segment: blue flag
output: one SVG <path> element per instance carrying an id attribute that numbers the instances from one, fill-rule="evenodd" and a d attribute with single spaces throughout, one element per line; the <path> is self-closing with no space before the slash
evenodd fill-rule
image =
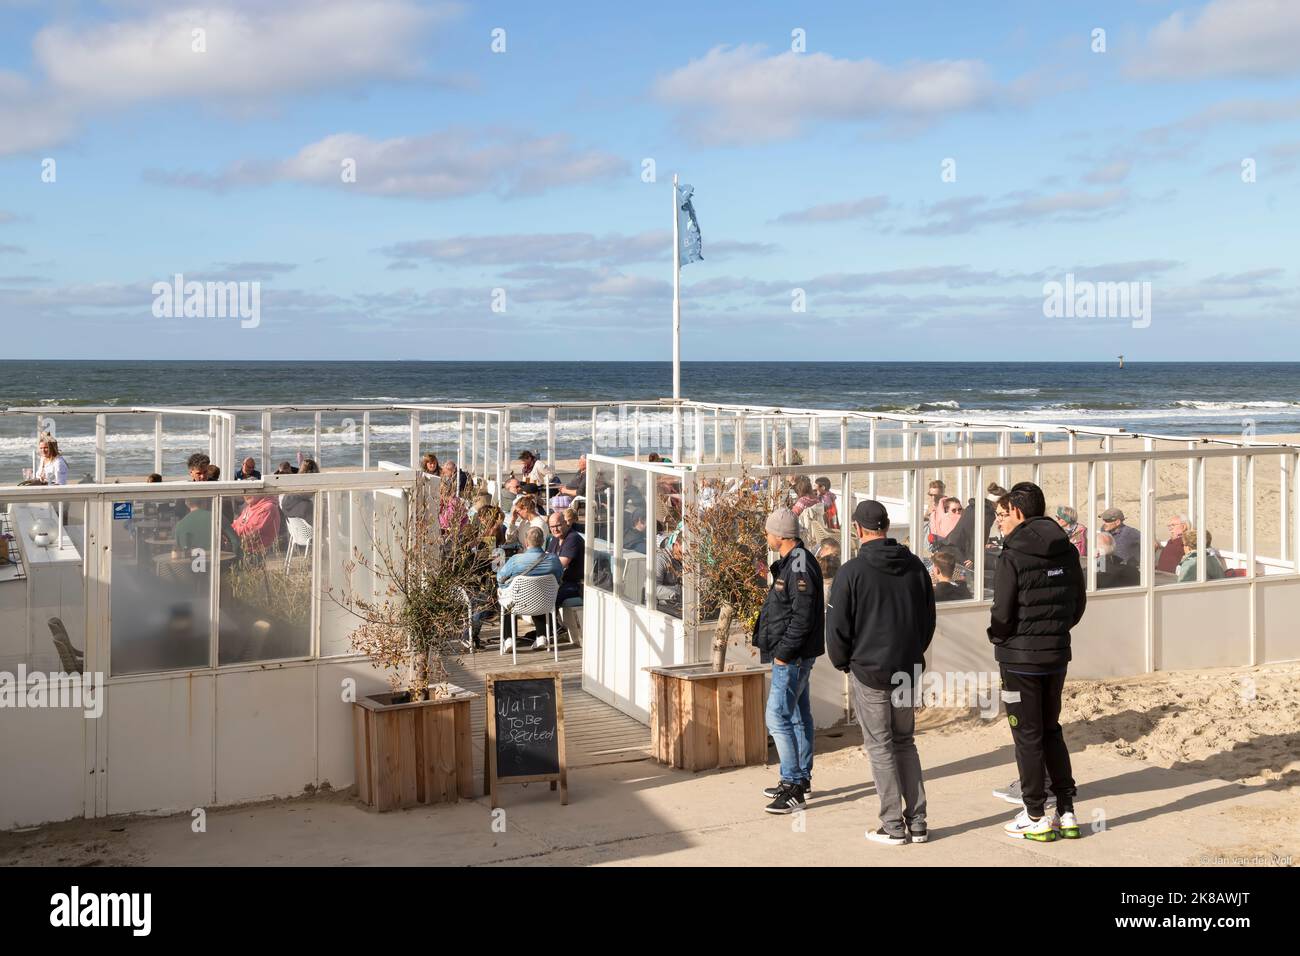
<path id="1" fill-rule="evenodd" d="M 693 186 L 681 185 L 678 192 L 679 265 L 685 265 L 697 261 L 702 261 L 702 241 L 700 229 L 692 202 Z"/>

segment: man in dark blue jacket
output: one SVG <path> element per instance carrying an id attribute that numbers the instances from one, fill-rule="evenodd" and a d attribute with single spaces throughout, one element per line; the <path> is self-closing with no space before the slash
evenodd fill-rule
<path id="1" fill-rule="evenodd" d="M 889 845 L 927 842 L 926 801 L 921 763 L 914 739 L 915 712 L 920 673 L 937 624 L 933 584 L 920 558 L 890 536 L 888 510 L 876 500 L 859 502 L 853 513 L 853 529 L 861 544 L 858 555 L 842 565 L 834 580 L 827 613 L 826 649 L 832 665 L 849 673 L 854 702 L 880 803 L 880 828 L 866 833 L 869 840 Z"/>
<path id="2" fill-rule="evenodd" d="M 786 814 L 803 808 L 811 786 L 814 732 L 809 685 L 813 663 L 825 650 L 823 580 L 819 564 L 799 537 L 797 518 L 789 508 L 779 508 L 770 515 L 765 526 L 768 548 L 780 556 L 770 567 L 772 582 L 754 630 L 753 644 L 760 650 L 762 662 L 772 662 L 772 675 L 766 713 L 767 728 L 776 745 L 780 762 L 780 783 L 764 791 L 774 801 L 765 808 L 769 813 Z"/>
<path id="3" fill-rule="evenodd" d="M 1005 541 L 997 568 L 988 636 L 994 647 L 1002 678 L 1002 695 L 1012 732 L 1024 809 L 1005 829 L 1010 837 L 1048 842 L 1060 836 L 1077 837 L 1079 833 L 1074 807 L 1076 788 L 1059 718 L 1063 685 L 1071 655 L 1071 630 L 1082 618 L 1086 604 L 1086 585 L 1077 550 L 1057 521 L 1045 517 L 1045 496 L 1033 482 L 1020 482 L 998 500 L 995 514 Z M 1051 815 L 1046 813 L 1045 774 L 1049 775 L 1057 806 Z"/>

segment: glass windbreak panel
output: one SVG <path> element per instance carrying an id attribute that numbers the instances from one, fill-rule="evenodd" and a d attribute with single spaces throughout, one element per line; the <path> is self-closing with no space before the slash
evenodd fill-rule
<path id="1" fill-rule="evenodd" d="M 647 495 L 649 491 L 651 475 L 644 471 L 624 468 L 621 495 L 621 505 L 616 505 L 622 516 L 622 545 L 619 569 L 620 596 L 631 603 L 644 604 L 646 582 L 651 573 L 650 556 L 658 554 L 662 535 L 647 526 Z M 673 581 L 665 577 L 664 601 L 673 603 Z M 680 585 L 675 592 L 676 606 L 680 607 Z"/>
<path id="2" fill-rule="evenodd" d="M 370 458 L 372 466 L 376 466 L 381 462 L 389 462 L 404 467 L 410 467 L 410 413 L 371 413 L 370 442 Z M 429 448 L 421 448 L 420 452 L 433 451 Z M 358 418 L 358 428 L 362 427 Z"/>
<path id="3" fill-rule="evenodd" d="M 1153 574 L 1155 586 L 1160 587 L 1178 583 L 1182 560 L 1185 555 L 1184 533 L 1195 527 L 1192 518 L 1195 511 L 1194 458 L 1176 458 L 1157 461 L 1154 466 L 1156 495 L 1153 522 L 1155 540 L 1153 544 Z M 1154 450 L 1177 450 L 1183 443 L 1156 441 L 1153 445 Z"/>
<path id="4" fill-rule="evenodd" d="M 1211 551 L 1206 563 L 1206 579 L 1244 576 L 1246 567 L 1244 551 L 1244 532 L 1238 515 L 1234 514 L 1234 504 L 1232 496 L 1233 478 L 1232 459 L 1225 457 L 1205 459 L 1204 472 L 1205 493 L 1203 514 L 1198 515 L 1195 522 L 1198 532 L 1204 527 L 1207 547 Z M 1273 514 L 1281 516 L 1276 499 Z"/>
<path id="5" fill-rule="evenodd" d="M 111 670 L 114 675 L 208 667 L 211 613 L 210 578 L 213 565 L 233 558 L 238 541 L 223 519 L 217 498 L 196 496 L 191 498 L 154 498 L 112 503 L 111 558 Z M 220 555 L 214 555 L 213 545 L 218 532 L 222 539 Z"/>
<path id="6" fill-rule="evenodd" d="M 1119 587 L 1138 586 L 1141 582 L 1141 565 L 1147 558 L 1148 544 L 1142 540 L 1141 481 L 1141 463 L 1137 461 L 1096 464 L 1096 506 L 1098 521 L 1096 549 L 1097 557 L 1097 588 L 1101 590 Z M 1141 450 L 1143 445 L 1117 439 L 1112 442 L 1114 452 Z"/>
<path id="7" fill-rule="evenodd" d="M 30 476 L 33 465 L 33 455 L 36 449 L 36 434 L 33 415 L 8 415 L 0 414 L 0 485 L 16 485 Z"/>
<path id="8" fill-rule="evenodd" d="M 403 492 L 385 489 L 378 492 L 328 492 L 320 494 L 321 576 L 320 610 L 321 658 L 354 653 L 350 638 L 361 622 L 347 607 L 348 602 L 365 601 L 375 604 L 387 600 L 386 569 L 400 547 L 400 532 L 407 513 L 407 502 Z"/>
<path id="9" fill-rule="evenodd" d="M 153 415 L 136 414 L 106 415 L 106 439 L 105 474 L 108 481 L 143 481 L 155 469 L 155 420 Z M 85 471 L 94 472 L 93 454 L 85 461 Z M 80 476 L 69 473 L 69 480 L 74 481 Z"/>
<path id="10" fill-rule="evenodd" d="M 317 463 L 323 468 L 361 469 L 363 464 L 363 413 L 359 411 L 343 412 L 322 412 L 321 417 L 320 456 Z"/>
<path id="11" fill-rule="evenodd" d="M 267 495 L 258 493 L 223 499 L 223 511 L 232 515 L 230 528 L 238 539 L 230 554 L 224 554 L 221 563 L 219 665 L 305 656 L 310 650 L 313 525 L 316 502 L 314 494 Z"/>
<path id="12" fill-rule="evenodd" d="M 615 518 L 617 508 L 623 507 L 624 496 L 614 485 L 615 471 L 613 465 L 591 465 L 592 497 L 585 502 L 584 519 L 586 540 L 591 543 L 591 585 L 605 591 L 613 591 L 614 536 L 617 530 Z"/>
<path id="13" fill-rule="evenodd" d="M 53 461 L 46 464 L 38 451 L 38 435 L 34 418 L 23 415 L 21 419 L 25 426 L 25 437 L 17 437 L 10 446 L 13 456 L 3 478 L 3 482 L 16 484 L 24 480 L 60 473 L 66 468 L 66 483 L 75 483 L 82 480 L 93 480 L 96 462 L 95 441 L 95 415 L 46 415 L 39 420 L 39 434 L 52 436 L 55 444 Z"/>
<path id="14" fill-rule="evenodd" d="M 1055 521 L 1066 534 L 1077 553 L 1077 559 L 1086 575 L 1087 552 L 1091 530 L 1088 519 L 1086 473 L 1082 485 L 1077 480 L 1071 484 L 1071 466 L 1062 464 L 1040 466 L 1038 483 L 1044 492 L 1045 515 Z"/>
<path id="15" fill-rule="evenodd" d="M 275 413 L 272 418 L 271 449 L 269 472 L 273 473 L 287 461 L 292 471 L 298 469 L 304 460 L 312 457 L 314 453 L 314 413 Z M 408 456 L 403 456 L 402 461 L 406 461 Z M 268 470 L 263 466 L 263 473 Z"/>
<path id="16" fill-rule="evenodd" d="M 85 648 L 84 619 L 84 503 L 60 502 L 14 502 L 6 504 L 0 501 L 0 671 L 14 673 L 19 664 L 40 672 L 80 672 Z"/>
<path id="17" fill-rule="evenodd" d="M 1256 574 L 1274 574 L 1289 570 L 1288 555 L 1294 555 L 1295 542 L 1291 540 L 1294 529 L 1290 511 L 1281 495 L 1284 464 L 1289 466 L 1290 458 L 1278 455 L 1260 455 L 1255 457 L 1254 484 L 1254 514 Z M 1288 473 L 1286 479 L 1289 497 L 1295 476 Z"/>

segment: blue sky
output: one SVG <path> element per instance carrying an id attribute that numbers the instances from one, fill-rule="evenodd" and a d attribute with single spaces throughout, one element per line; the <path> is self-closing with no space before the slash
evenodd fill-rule
<path id="1" fill-rule="evenodd" d="M 665 359 L 671 355 L 671 174 L 694 185 L 706 260 L 682 269 L 685 359 L 1054 360 L 1294 359 L 1300 335 L 1293 234 L 1300 177 L 1300 4 L 1283 0 L 952 3 L 439 4 L 394 0 L 102 4 L 0 0 L 0 319 L 9 331 L 0 350 L 8 358 Z M 261 322 L 251 329 L 228 317 L 156 318 L 152 285 L 179 272 L 188 280 L 259 282 Z M 1082 281 L 1151 283 L 1151 319 L 1044 317 L 1044 285 L 1070 274 Z M 356 182 L 340 181 L 344 162 L 355 162 Z M 492 311 L 494 289 L 504 290 L 505 312 Z M 504 30 L 505 52 L 491 50 L 496 28 Z M 642 181 L 647 158 L 658 178 Z"/>

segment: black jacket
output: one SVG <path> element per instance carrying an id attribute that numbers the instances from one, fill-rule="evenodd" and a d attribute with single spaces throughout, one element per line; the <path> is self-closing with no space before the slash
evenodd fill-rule
<path id="1" fill-rule="evenodd" d="M 823 579 L 820 565 L 799 539 L 795 548 L 772 564 L 770 569 L 773 580 L 755 626 L 752 643 L 760 650 L 760 660 L 765 663 L 777 658 L 786 662 L 803 658 L 814 658 L 825 653 L 825 613 Z"/>
<path id="2" fill-rule="evenodd" d="M 834 580 L 827 613 L 826 649 L 831 662 L 841 671 L 851 671 L 859 681 L 875 689 L 892 689 L 891 676 L 902 671 L 911 676 L 915 666 L 923 664 L 923 656 L 931 642 L 937 622 L 932 580 L 922 561 L 907 548 L 890 537 L 864 543 L 856 557 L 842 565 Z"/>
<path id="3" fill-rule="evenodd" d="M 1071 659 L 1070 632 L 1083 616 L 1086 604 L 1086 579 L 1080 565 L 1078 551 L 1055 520 L 1041 516 L 1028 519 L 1006 537 L 996 572 L 991 620 L 987 633 L 995 648 L 995 658 L 999 663 L 1027 665 L 1030 670 L 1063 668 Z"/>

